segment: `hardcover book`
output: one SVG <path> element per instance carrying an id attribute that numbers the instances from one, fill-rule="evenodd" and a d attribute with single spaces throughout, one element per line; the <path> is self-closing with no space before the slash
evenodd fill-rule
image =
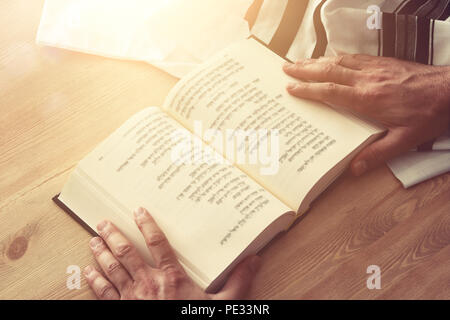
<path id="1" fill-rule="evenodd" d="M 379 137 L 382 129 L 352 114 L 340 112 L 324 104 L 292 97 L 285 91 L 286 83 L 294 81 L 281 70 L 284 60 L 252 38 L 233 45 L 215 56 L 179 81 L 170 92 L 162 106 L 145 108 L 133 116 L 83 159 L 72 172 L 56 201 L 94 231 L 100 221 L 107 219 L 113 222 L 135 245 L 145 259 L 152 265 L 152 260 L 143 238 L 134 222 L 133 210 L 141 206 L 147 208 L 168 238 L 185 270 L 200 286 L 210 292 L 218 290 L 233 267 L 246 256 L 257 252 L 279 233 L 288 229 L 296 219 L 306 212 L 315 198 L 329 186 L 347 167 L 352 158 L 365 146 Z"/>

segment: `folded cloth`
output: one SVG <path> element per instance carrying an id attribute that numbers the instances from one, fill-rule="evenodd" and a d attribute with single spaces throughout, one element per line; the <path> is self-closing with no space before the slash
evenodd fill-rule
<path id="1" fill-rule="evenodd" d="M 447 172 L 450 171 L 450 150 L 445 150 L 443 151 L 431 151 L 423 152 L 411 151 L 398 157 L 388 161 L 388 165 L 394 174 L 400 181 L 405 188 L 407 188 L 426 180 Z"/>
<path id="2" fill-rule="evenodd" d="M 126 0 L 46 0 L 44 6 L 36 41 L 40 44 L 52 46 L 104 56 L 121 59 L 145 61 L 177 77 L 181 77 L 210 56 L 235 41 L 243 39 L 249 36 L 248 24 L 244 17 L 253 0 Z"/>
<path id="3" fill-rule="evenodd" d="M 438 151 L 442 151 L 446 150 L 450 151 L 450 132 L 445 135 L 438 138 L 434 141 L 433 142 L 431 146 L 431 150 Z"/>

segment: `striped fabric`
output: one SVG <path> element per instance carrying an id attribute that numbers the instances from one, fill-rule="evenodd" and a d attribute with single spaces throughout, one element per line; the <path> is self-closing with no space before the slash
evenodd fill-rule
<path id="1" fill-rule="evenodd" d="M 381 51 L 383 56 L 394 57 L 405 60 L 426 64 L 433 65 L 434 49 L 434 33 L 436 20 L 441 20 L 445 21 L 449 18 L 450 4 L 450 0 L 413 0 L 409 1 L 403 1 L 390 11 L 383 14 L 383 29 L 380 33 L 380 42 L 382 45 Z M 417 150 L 422 152 L 432 150 L 435 140 L 419 145 Z"/>
<path id="2" fill-rule="evenodd" d="M 427 64 L 434 64 L 433 58 L 435 54 L 435 22 L 449 20 L 450 8 L 450 0 L 374 0 L 370 1 L 344 0 L 255 0 L 246 16 L 253 36 L 279 55 L 289 60 L 295 60 L 301 58 L 314 58 L 330 54 L 329 40 L 343 38 L 347 35 L 334 36 L 339 32 L 339 24 L 332 30 L 328 26 L 335 24 L 334 22 L 324 23 L 331 8 L 343 11 L 358 10 L 359 18 L 355 15 L 355 36 L 365 34 L 357 30 L 366 27 L 361 23 L 368 15 L 366 10 L 369 5 L 378 4 L 383 12 L 382 19 L 383 28 L 378 33 L 376 44 L 366 43 L 374 40 L 371 36 L 353 39 L 358 44 L 353 44 L 347 48 L 349 53 L 353 53 L 358 47 L 362 49 L 358 52 L 397 58 Z M 444 63 L 448 65 L 448 59 L 445 59 L 445 52 L 440 52 L 438 64 L 442 64 L 444 55 Z M 366 48 L 374 46 L 378 49 L 373 52 Z M 331 48 L 331 54 L 342 51 Z M 448 24 L 444 27 L 440 26 L 450 32 L 450 28 Z M 342 27 L 342 32 L 348 33 L 349 29 Z M 351 26 L 351 22 L 346 21 L 345 26 Z M 335 45 L 341 48 L 346 44 L 339 44 Z M 444 35 L 440 34 L 437 38 L 441 39 Z M 448 48 L 445 44 L 442 48 Z"/>
<path id="3" fill-rule="evenodd" d="M 255 0 L 253 4 L 249 9 L 246 16 L 251 31 L 254 37 L 280 56 L 289 60 L 287 57 L 289 51 L 295 40 L 303 21 L 304 16 L 308 6 L 309 0 Z"/>
<path id="4" fill-rule="evenodd" d="M 389 10 L 385 10 L 383 17 L 383 28 L 380 34 L 380 42 L 381 46 L 380 50 L 383 56 L 392 57 L 432 65 L 434 53 L 434 39 L 435 23 L 439 20 L 444 21 L 449 18 L 450 6 L 450 0 L 411 0 L 409 1 L 402 1 L 395 7 L 390 6 Z"/>

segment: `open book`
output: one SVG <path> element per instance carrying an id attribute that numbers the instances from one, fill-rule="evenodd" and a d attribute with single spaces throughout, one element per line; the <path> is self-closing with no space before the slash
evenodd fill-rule
<path id="1" fill-rule="evenodd" d="M 148 262 L 152 262 L 143 238 L 133 220 L 133 210 L 140 206 L 147 208 L 168 238 L 185 270 L 201 287 L 211 292 L 219 289 L 230 270 L 247 255 L 256 253 L 280 232 L 288 229 L 295 219 L 307 211 L 312 201 L 344 171 L 351 159 L 359 150 L 379 136 L 381 129 L 352 115 L 340 113 L 325 105 L 292 97 L 285 90 L 286 83 L 293 80 L 282 71 L 284 60 L 254 40 L 250 39 L 235 44 L 208 61 L 177 83 L 168 96 L 163 106 L 146 108 L 131 118 L 84 158 L 74 170 L 57 200 L 93 229 L 102 220 L 107 219 L 113 222 L 135 245 Z"/>

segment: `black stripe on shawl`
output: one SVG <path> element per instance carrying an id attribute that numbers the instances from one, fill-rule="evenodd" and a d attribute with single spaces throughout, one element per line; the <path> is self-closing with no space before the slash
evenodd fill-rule
<path id="1" fill-rule="evenodd" d="M 304 16 L 308 2 L 303 0 L 289 0 L 286 7 L 281 21 L 273 37 L 268 46 L 272 50 L 279 55 L 283 57 L 287 54 L 297 34 Z"/>
<path id="2" fill-rule="evenodd" d="M 247 20 L 249 25 L 250 30 L 252 29 L 255 23 L 258 16 L 260 10 L 264 1 L 265 0 L 254 0 L 254 1 L 250 7 L 249 8 L 245 16 L 245 20 Z"/>

